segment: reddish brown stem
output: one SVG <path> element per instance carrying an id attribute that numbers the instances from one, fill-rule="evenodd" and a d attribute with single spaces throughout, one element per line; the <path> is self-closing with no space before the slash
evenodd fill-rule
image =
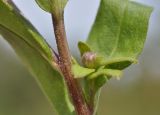
<path id="1" fill-rule="evenodd" d="M 61 17 L 55 17 L 52 13 L 52 17 L 54 29 L 56 40 L 58 50 L 60 59 L 59 62 L 60 68 L 64 76 L 64 78 L 68 87 L 69 92 L 74 106 L 76 111 L 78 115 L 91 115 L 91 113 L 84 99 L 82 92 L 82 90 L 78 83 L 74 77 L 71 70 L 71 56 L 69 50 L 68 44 L 67 42 L 65 29 L 63 16 Z"/>

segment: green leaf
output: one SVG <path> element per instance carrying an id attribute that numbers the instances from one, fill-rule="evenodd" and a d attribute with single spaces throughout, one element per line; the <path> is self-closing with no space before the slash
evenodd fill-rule
<path id="1" fill-rule="evenodd" d="M 43 41 L 46 45 L 48 50 L 48 47 L 46 43 L 40 38 L 42 37 L 36 37 L 40 35 L 33 29 L 31 25 L 27 25 L 28 22 L 25 21 L 21 16 L 21 15 L 14 13 L 13 9 L 1 0 L 0 3 L 0 9 L 1 7 L 0 14 L 0 33 L 8 42 L 13 48 L 18 56 L 20 57 L 29 70 L 35 77 L 39 84 L 50 101 L 55 108 L 57 112 L 57 113 L 61 115 L 65 113 L 65 115 L 75 115 L 74 110 L 74 108 L 70 101 L 66 84 L 65 83 L 62 75 L 56 67 L 54 62 L 48 57 L 48 53 L 46 53 L 46 51 L 42 45 L 45 45 L 39 43 Z M 29 32 L 27 30 L 32 31 L 33 35 Z M 27 37 L 31 37 L 32 38 L 27 38 Z"/>
<path id="2" fill-rule="evenodd" d="M 56 15 L 56 14 L 61 13 L 63 12 L 68 0 L 35 0 L 40 7 L 44 10 L 48 12 L 53 13 Z"/>
<path id="3" fill-rule="evenodd" d="M 118 70 L 108 69 L 100 69 L 98 70 L 92 74 L 88 76 L 88 80 L 95 79 L 97 77 L 102 76 L 115 77 L 118 79 L 120 79 L 121 74 L 122 76 L 122 71 Z"/>
<path id="4" fill-rule="evenodd" d="M 89 46 L 85 43 L 81 41 L 79 41 L 78 44 L 78 46 L 81 56 L 83 56 L 83 54 L 87 52 L 91 52 L 91 50 Z"/>
<path id="5" fill-rule="evenodd" d="M 85 68 L 77 64 L 73 64 L 72 67 L 72 71 L 76 79 L 77 78 L 83 78 L 89 75 L 94 72 L 95 72 L 95 69 L 93 69 Z"/>
<path id="6" fill-rule="evenodd" d="M 85 90 L 84 88 L 85 92 L 86 98 L 88 101 L 88 103 L 95 107 L 96 107 L 96 106 L 98 102 L 97 103 L 100 94 L 100 90 L 103 85 L 112 77 L 117 77 L 115 78 L 120 79 L 121 74 L 122 76 L 122 71 L 118 70 L 109 69 L 105 69 L 102 67 L 98 69 L 97 68 L 96 72 L 91 73 L 91 74 L 86 77 L 85 86 Z"/>
<path id="7" fill-rule="evenodd" d="M 57 111 L 60 115 L 64 113 L 67 115 L 72 115 L 73 109 L 73 107 L 70 102 L 68 95 L 67 89 L 63 79 L 63 77 L 57 69 L 47 60 L 36 50 L 25 41 L 18 36 L 17 35 L 6 28 L 0 26 L 0 32 L 3 36 L 9 43 L 13 48 L 22 60 L 26 65 L 32 74 L 34 75 L 42 89 L 43 89 L 45 93 L 49 98 L 49 99 L 54 106 Z"/>
<path id="8" fill-rule="evenodd" d="M 108 83 L 109 79 L 109 77 L 103 75 L 101 76 L 100 76 L 96 78 L 94 78 L 96 79 L 91 82 L 94 82 L 94 86 L 91 87 L 94 89 L 95 94 L 93 96 L 93 101 L 94 111 L 94 115 L 96 115 L 98 108 L 99 100 L 101 92 L 102 87 L 107 83 Z"/>
<path id="9" fill-rule="evenodd" d="M 101 65 L 105 66 L 105 68 L 115 69 L 122 70 L 130 65 L 134 63 L 134 64 L 138 63 L 138 61 L 134 59 L 130 58 L 116 58 L 118 59 L 114 58 L 116 59 L 111 59 L 105 60 L 107 59 L 102 60 L 100 65 L 103 66 Z"/>
<path id="10" fill-rule="evenodd" d="M 109 78 L 107 76 L 101 75 L 102 76 L 98 76 L 94 79 L 92 79 L 88 80 L 87 77 L 84 83 L 85 87 L 84 86 L 84 91 L 85 97 L 89 106 L 92 107 L 93 107 L 94 111 L 94 114 L 97 110 L 99 99 L 100 94 L 102 86 L 104 86 L 104 83 L 105 85 L 107 81 L 108 83 Z"/>
<path id="11" fill-rule="evenodd" d="M 8 3 L 1 0 L 0 3 L 0 26 L 8 29 L 12 32 L 16 34 L 17 36 L 21 36 L 19 37 L 24 40 L 29 44 L 43 55 L 45 55 L 49 60 L 53 60 L 52 56 L 52 52 L 51 49 L 42 37 L 37 31 L 31 24 L 31 23 L 24 18 L 18 11 L 17 13 L 17 8 L 11 4 L 8 4 Z"/>
<path id="12" fill-rule="evenodd" d="M 95 22 L 88 38 L 87 43 L 91 48 L 92 50 L 100 55 L 103 55 L 106 59 L 106 63 L 108 59 L 109 60 L 116 60 L 123 59 L 122 63 L 118 63 L 119 68 L 123 69 L 131 64 L 133 62 L 135 62 L 137 57 L 139 55 L 143 48 L 147 33 L 149 18 L 152 11 L 152 8 L 133 2 L 131 2 L 127 0 L 101 0 L 101 1 L 98 13 Z M 127 66 L 125 62 L 129 62 L 129 60 L 135 60 L 135 61 L 131 61 Z M 117 63 L 112 62 L 115 63 L 111 66 L 117 67 Z"/>
<path id="13" fill-rule="evenodd" d="M 51 10 L 52 8 L 51 7 L 50 0 L 35 0 L 39 6 L 40 7 L 45 11 L 49 12 L 53 11 Z"/>

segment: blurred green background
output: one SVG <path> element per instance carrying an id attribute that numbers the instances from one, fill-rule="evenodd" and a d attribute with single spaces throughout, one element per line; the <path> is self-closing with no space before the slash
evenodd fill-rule
<path id="1" fill-rule="evenodd" d="M 139 59 L 139 64 L 133 65 L 124 71 L 124 74 L 121 80 L 117 81 L 118 80 L 113 79 L 106 84 L 102 91 L 99 108 L 99 115 L 160 115 L 160 0 L 136 0 L 154 7 L 154 11 L 151 17 L 150 22 L 148 35 L 144 50 Z M 55 115 L 50 104 L 41 91 L 37 84 L 35 80 L 23 65 L 10 46 L 0 37 L 0 115 Z M 76 44 L 78 40 L 84 40 L 86 37 L 93 22 L 96 10 L 99 0 L 87 0 L 88 2 L 84 0 L 71 0 L 66 9 L 66 24 L 67 32 L 69 40 L 70 48 L 75 56 L 78 57 L 77 49 L 75 44 Z M 36 26 L 41 33 L 55 49 L 55 44 L 52 37 L 53 37 L 50 24 L 52 22 L 48 20 L 49 16 L 39 9 L 34 2 L 34 0 L 14 0 L 23 12 L 26 17 L 30 19 L 32 23 Z M 85 11 L 88 7 L 91 11 L 85 12 Z M 80 9 L 83 5 L 84 9 Z M 38 16 L 34 17 L 33 14 Z M 45 24 L 42 22 L 46 22 Z M 80 38 L 82 39 L 75 39 Z"/>

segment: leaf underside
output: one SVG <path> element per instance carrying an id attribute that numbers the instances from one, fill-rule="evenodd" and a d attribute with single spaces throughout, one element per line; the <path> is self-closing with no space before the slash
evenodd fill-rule
<path id="1" fill-rule="evenodd" d="M 12 7 L 5 2 L 1 0 L 0 1 L 0 33 L 8 43 L 12 46 L 16 53 L 22 60 L 26 66 L 35 77 L 39 84 L 50 101 L 55 108 L 57 112 L 57 113 L 61 115 L 65 113 L 67 115 L 74 115 L 74 108 L 70 101 L 66 85 L 63 78 L 62 74 L 58 71 L 54 65 L 52 54 L 52 53 L 48 45 L 28 21 L 17 12 L 14 11 Z"/>
<path id="2" fill-rule="evenodd" d="M 63 14 L 63 12 L 68 0 L 35 0 L 40 7 L 45 11 L 51 13 L 52 13 L 56 16 L 60 15 L 62 12 Z"/>

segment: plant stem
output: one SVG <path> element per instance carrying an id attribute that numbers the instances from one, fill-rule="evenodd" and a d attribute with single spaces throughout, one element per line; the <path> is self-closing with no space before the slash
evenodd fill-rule
<path id="1" fill-rule="evenodd" d="M 78 115 L 91 115 L 91 113 L 84 99 L 81 87 L 79 85 L 76 79 L 75 80 L 71 70 L 71 56 L 70 54 L 68 45 L 66 35 L 64 23 L 63 14 L 61 17 L 57 17 L 52 14 L 52 17 L 54 29 L 56 40 L 58 50 L 60 59 L 59 61 L 59 65 L 62 72 L 64 76 L 64 78 L 68 87 L 69 92 L 73 103 L 76 111 Z"/>

